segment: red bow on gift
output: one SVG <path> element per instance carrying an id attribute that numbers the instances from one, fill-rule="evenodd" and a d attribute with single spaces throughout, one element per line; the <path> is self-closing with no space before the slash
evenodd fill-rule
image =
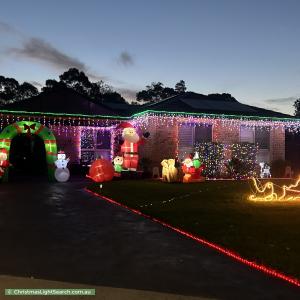
<path id="1" fill-rule="evenodd" d="M 24 124 L 24 130 L 27 130 L 27 135 L 29 135 L 30 137 L 31 133 L 31 129 L 34 130 L 35 130 L 36 124 L 33 124 L 29 126 L 29 125 Z"/>

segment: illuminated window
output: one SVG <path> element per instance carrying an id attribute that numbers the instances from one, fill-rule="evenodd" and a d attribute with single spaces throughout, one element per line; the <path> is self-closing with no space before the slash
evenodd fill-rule
<path id="1" fill-rule="evenodd" d="M 243 142 L 254 143 L 258 145 L 257 160 L 258 164 L 260 162 L 270 162 L 270 128 L 268 127 L 251 127 L 243 125 L 241 125 L 240 130 L 240 142 Z"/>
<path id="2" fill-rule="evenodd" d="M 255 143 L 257 143 L 259 147 L 259 149 L 270 149 L 270 128 L 268 127 L 256 127 L 255 130 Z"/>
<path id="3" fill-rule="evenodd" d="M 241 124 L 240 131 L 240 142 L 244 142 L 253 143 L 255 142 L 255 132 L 253 127 L 249 127 L 242 125 Z"/>
<path id="4" fill-rule="evenodd" d="M 181 124 L 178 128 L 178 150 L 179 158 L 182 159 L 186 157 L 186 156 L 194 151 L 194 148 L 195 144 L 202 142 L 211 142 L 212 140 L 212 125 L 202 124 L 199 126 L 183 124 Z"/>
<path id="5" fill-rule="evenodd" d="M 83 129 L 81 132 L 81 164 L 90 164 L 94 160 L 100 157 L 110 160 L 111 136 L 110 131 L 105 130 Z"/>

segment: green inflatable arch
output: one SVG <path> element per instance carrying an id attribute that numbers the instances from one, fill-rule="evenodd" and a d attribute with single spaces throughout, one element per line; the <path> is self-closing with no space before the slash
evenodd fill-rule
<path id="1" fill-rule="evenodd" d="M 57 146 L 55 137 L 50 129 L 37 122 L 27 121 L 20 121 L 7 126 L 0 134 L 0 149 L 5 148 L 8 153 L 8 161 L 9 159 L 9 155 L 11 143 L 12 139 L 16 136 L 20 134 L 34 134 L 42 138 L 44 142 L 46 153 L 46 159 L 48 167 L 48 176 L 50 181 L 54 180 L 55 165 L 54 163 L 57 158 Z M 6 181 L 8 177 L 8 168 L 6 168 L 4 176 L 4 181 Z"/>

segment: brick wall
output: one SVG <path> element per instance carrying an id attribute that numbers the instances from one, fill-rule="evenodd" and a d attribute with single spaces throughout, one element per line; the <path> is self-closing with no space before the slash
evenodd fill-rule
<path id="1" fill-rule="evenodd" d="M 239 128 L 235 127 L 226 126 L 226 123 L 224 123 L 221 121 L 216 121 L 216 122 L 213 126 L 213 141 L 216 142 L 231 144 L 232 143 L 238 143 L 239 141 Z"/>
<path id="2" fill-rule="evenodd" d="M 169 127 L 165 126 L 156 126 L 153 124 L 149 126 L 148 125 L 147 130 L 150 134 L 150 136 L 144 144 L 139 147 L 139 152 L 140 158 L 149 158 L 151 161 L 151 167 L 157 166 L 159 167 L 162 160 L 166 158 L 175 158 L 176 153 L 177 149 L 177 140 L 178 140 L 177 136 L 178 132 L 177 129 L 177 125 L 175 124 Z"/>
<path id="3" fill-rule="evenodd" d="M 285 131 L 280 128 L 272 128 L 270 132 L 270 162 L 272 162 L 274 160 L 281 159 L 285 159 Z"/>

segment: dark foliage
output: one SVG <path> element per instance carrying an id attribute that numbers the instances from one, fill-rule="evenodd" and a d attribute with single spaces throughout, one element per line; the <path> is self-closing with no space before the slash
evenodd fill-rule
<path id="1" fill-rule="evenodd" d="M 229 101 L 233 102 L 237 102 L 237 101 L 231 94 L 227 93 L 221 93 L 223 94 L 216 93 L 212 93 L 214 94 L 208 94 L 208 96 L 217 100 Z"/>
<path id="2" fill-rule="evenodd" d="M 27 82 L 23 82 L 22 84 L 19 84 L 19 82 L 13 78 L 7 78 L 3 76 L 0 76 L 0 104 L 6 104 L 10 102 L 14 102 L 26 99 L 36 95 L 39 93 L 36 87 L 35 87 L 31 84 Z"/>
<path id="3" fill-rule="evenodd" d="M 146 86 L 146 89 L 141 91 L 136 94 L 136 100 L 138 101 L 153 102 L 157 102 L 166 98 L 182 93 L 186 91 L 186 86 L 184 81 L 180 80 L 177 84 L 176 82 L 175 88 L 165 87 L 163 83 L 159 82 L 152 82 L 151 85 Z"/>
<path id="4" fill-rule="evenodd" d="M 293 105 L 295 109 L 295 116 L 299 117 L 300 115 L 300 98 L 298 98 L 294 103 L 294 105 Z"/>

